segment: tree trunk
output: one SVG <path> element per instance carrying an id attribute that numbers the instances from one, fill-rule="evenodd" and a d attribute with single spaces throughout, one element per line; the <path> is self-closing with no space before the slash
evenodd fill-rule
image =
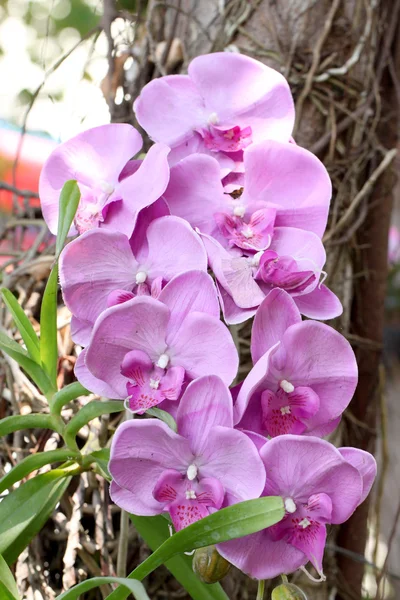
<path id="1" fill-rule="evenodd" d="M 131 98 L 113 114 L 115 119 L 133 122 L 131 104 L 145 82 L 161 74 L 184 71 L 189 61 L 198 54 L 223 50 L 238 51 L 254 57 L 281 71 L 288 78 L 296 103 L 295 141 L 317 154 L 329 170 L 334 188 L 329 225 L 326 236 L 328 283 L 342 299 L 345 314 L 333 325 L 353 343 L 357 356 L 360 375 L 357 391 L 338 433 L 342 443 L 374 451 L 375 440 L 385 292 L 387 272 L 387 241 L 393 189 L 392 163 L 398 135 L 399 117 L 397 106 L 400 87 L 396 75 L 399 71 L 399 54 L 396 50 L 400 0 L 201 0 L 172 0 L 161 2 L 148 2 L 146 18 L 141 17 L 133 53 L 137 58 L 137 73 L 132 82 L 124 81 L 122 85 Z M 328 598 L 328 589 L 337 588 L 337 599 L 360 599 L 364 565 L 343 554 L 327 552 L 328 585 L 320 597 Z M 366 502 L 338 532 L 337 545 L 363 556 L 367 534 L 368 506 Z"/>

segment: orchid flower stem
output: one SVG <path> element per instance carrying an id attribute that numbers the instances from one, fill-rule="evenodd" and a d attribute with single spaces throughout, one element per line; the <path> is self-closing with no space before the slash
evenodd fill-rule
<path id="1" fill-rule="evenodd" d="M 125 510 L 121 510 L 120 525 L 120 534 L 118 547 L 117 568 L 117 577 L 126 577 L 127 554 L 128 552 L 128 533 L 130 520 L 129 515 Z"/>
<path id="2" fill-rule="evenodd" d="M 283 583 L 286 584 L 288 583 L 288 579 L 287 575 L 283 574 L 281 574 L 281 578 Z"/>
<path id="3" fill-rule="evenodd" d="M 259 580 L 258 584 L 258 588 L 256 600 L 262 600 L 264 599 L 265 585 L 265 580 Z"/>

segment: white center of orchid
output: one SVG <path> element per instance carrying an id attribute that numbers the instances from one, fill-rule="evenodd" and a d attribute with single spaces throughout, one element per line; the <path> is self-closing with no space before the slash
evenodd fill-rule
<path id="1" fill-rule="evenodd" d="M 99 182 L 99 186 L 102 192 L 108 195 L 111 195 L 114 191 L 114 186 L 110 183 L 104 180 L 102 180 Z"/>
<path id="2" fill-rule="evenodd" d="M 186 490 L 185 495 L 187 500 L 192 499 L 196 499 L 196 495 L 194 491 L 195 490 Z"/>
<path id="3" fill-rule="evenodd" d="M 194 464 L 190 464 L 187 470 L 187 477 L 190 481 L 194 480 L 197 476 L 198 470 L 196 465 Z"/>
<path id="4" fill-rule="evenodd" d="M 243 217 L 245 213 L 245 207 L 243 206 L 235 206 L 233 210 L 233 214 L 238 217 L 243 218 Z"/>
<path id="5" fill-rule="evenodd" d="M 168 355 L 164 353 L 165 354 L 161 354 L 156 364 L 159 367 L 163 369 L 165 369 L 167 366 L 170 360 Z"/>
<path id="6" fill-rule="evenodd" d="M 248 239 L 251 239 L 253 236 L 254 235 L 252 229 L 249 227 L 248 227 L 242 231 L 244 237 Z"/>
<path id="7" fill-rule="evenodd" d="M 304 529 L 305 529 L 312 524 L 311 523 L 307 518 L 303 518 L 299 523 L 299 526 L 303 528 Z"/>
<path id="8" fill-rule="evenodd" d="M 136 284 L 138 285 L 144 283 L 146 283 L 145 282 L 147 278 L 147 273 L 144 271 L 139 271 L 136 275 Z"/>
<path id="9" fill-rule="evenodd" d="M 156 379 L 151 379 L 150 377 L 150 380 L 149 385 L 151 389 L 153 389 L 157 390 L 159 387 L 159 385 L 160 381 Z"/>
<path id="10" fill-rule="evenodd" d="M 290 406 L 284 406 L 283 408 L 282 406 L 280 410 L 282 415 L 292 414 L 291 413 L 291 411 Z"/>
<path id="11" fill-rule="evenodd" d="M 289 394 L 293 392 L 295 388 L 294 388 L 293 384 L 288 381 L 284 379 L 280 382 L 280 386 L 283 391 Z"/>
<path id="12" fill-rule="evenodd" d="M 262 256 L 264 251 L 259 251 L 250 259 L 252 267 L 258 267 Z"/>
<path id="13" fill-rule="evenodd" d="M 216 112 L 213 112 L 209 115 L 208 120 L 208 124 L 215 125 L 217 124 L 219 120 L 218 116 Z"/>
<path id="14" fill-rule="evenodd" d="M 296 505 L 292 498 L 288 497 L 290 498 L 286 498 L 284 501 L 285 510 L 289 513 L 294 513 L 297 509 Z"/>

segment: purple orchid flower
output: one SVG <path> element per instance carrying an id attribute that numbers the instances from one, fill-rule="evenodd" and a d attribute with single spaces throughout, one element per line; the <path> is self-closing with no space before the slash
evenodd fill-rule
<path id="1" fill-rule="evenodd" d="M 217 373 L 228 386 L 237 373 L 238 357 L 234 343 L 228 329 L 219 319 L 219 307 L 215 287 L 210 276 L 202 271 L 190 271 L 173 278 L 160 293 L 157 300 L 149 296 L 138 296 L 122 304 L 109 308 L 98 317 L 88 347 L 80 354 L 75 371 L 78 380 L 93 392 L 113 398 L 129 399 L 129 406 L 132 412 L 142 413 L 166 399 L 174 401 L 179 398 L 183 383 L 202 376 Z"/>
<path id="2" fill-rule="evenodd" d="M 266 139 L 275 139 L 286 141 L 290 138 L 294 122 L 294 106 L 288 83 L 280 73 L 255 60 L 237 53 L 222 52 L 197 57 L 189 64 L 188 75 L 171 75 L 154 80 L 144 87 L 134 106 L 137 119 L 153 140 L 164 143 L 174 149 L 173 163 L 189 154 L 202 152 L 213 153 L 218 157 L 243 150 L 250 144 Z"/>
<path id="3" fill-rule="evenodd" d="M 314 321 L 301 321 L 301 316 L 292 298 L 282 290 L 272 290 L 259 307 L 253 324 L 251 349 L 254 366 L 240 388 L 235 405 L 235 422 L 239 428 L 272 437 L 288 434 L 326 435 L 336 427 L 342 413 L 349 404 L 357 384 L 357 365 L 353 350 L 347 340 L 330 326 Z"/>
<path id="4" fill-rule="evenodd" d="M 259 497 L 265 484 L 265 469 L 255 447 L 245 434 L 233 429 L 232 410 L 232 399 L 226 384 L 216 375 L 200 377 L 189 384 L 180 402 L 177 415 L 177 434 L 164 423 L 154 419 L 128 421 L 119 426 L 113 438 L 109 468 L 113 479 L 110 492 L 113 501 L 125 510 L 136 515 L 149 516 L 168 512 L 177 531 L 221 508 L 245 500 Z"/>
<path id="5" fill-rule="evenodd" d="M 257 579 L 269 579 L 284 573 L 290 573 L 305 565 L 309 560 L 321 575 L 322 573 L 322 561 L 326 537 L 326 524 L 341 524 L 347 520 L 369 492 L 373 478 L 366 478 L 332 444 L 317 438 L 286 435 L 269 441 L 261 448 L 260 454 L 266 468 L 267 476 L 263 496 L 276 495 L 282 496 L 285 502 L 286 514 L 281 522 L 269 528 L 238 540 L 234 540 L 218 545 L 218 552 L 245 573 Z M 362 458 L 369 465 L 367 470 L 373 473 L 375 462 L 372 456 Z M 357 449 L 350 449 L 355 457 Z"/>
<path id="6" fill-rule="evenodd" d="M 145 230 L 145 240 L 138 247 L 137 238 L 141 235 L 140 231 L 134 233 L 133 240 L 137 249 L 133 253 L 129 238 L 121 233 L 104 229 L 95 229 L 84 234 L 67 245 L 60 256 L 60 279 L 65 303 L 74 316 L 71 328 L 74 341 L 84 346 L 88 344 L 94 323 L 102 311 L 109 307 L 131 299 L 136 295 L 151 295 L 157 298 L 163 286 L 176 275 L 192 270 L 207 271 L 207 256 L 201 240 L 186 221 L 176 216 L 165 216 L 152 221 Z"/>
<path id="7" fill-rule="evenodd" d="M 82 195 L 70 234 L 83 233 L 91 229 L 105 226 L 130 236 L 134 228 L 138 212 L 158 199 L 166 188 L 169 178 L 168 154 L 170 149 L 163 144 L 154 144 L 138 167 L 136 160 L 134 168 L 124 172 L 125 165 L 142 148 L 142 139 L 139 133 L 129 124 L 108 124 L 85 131 L 57 147 L 52 153 L 44 165 L 40 176 L 39 189 L 43 216 L 51 232 L 56 234 L 58 225 L 59 195 L 64 184 L 69 179 L 76 179 Z"/>
<path id="8" fill-rule="evenodd" d="M 211 157 L 199 154 L 190 156 L 181 161 L 171 169 L 170 180 L 164 196 L 172 213 L 186 219 L 203 233 L 213 236 L 226 248 L 237 247 L 254 252 L 268 248 L 268 236 L 274 227 L 293 227 L 310 231 L 321 237 L 326 227 L 332 188 L 328 173 L 321 161 L 310 152 L 294 144 L 270 140 L 250 146 L 244 153 L 244 173 L 231 174 L 222 184 L 219 164 Z"/>
<path id="9" fill-rule="evenodd" d="M 325 251 L 320 239 L 315 233 L 290 227 L 276 227 L 267 234 L 270 241 L 268 249 L 251 255 L 239 250 L 234 253 L 225 249 L 217 240 L 208 235 L 202 234 L 210 265 L 215 275 L 225 321 L 230 324 L 240 323 L 253 316 L 256 312 L 257 308 L 272 289 L 281 288 L 291 295 L 301 313 L 310 318 L 323 319 L 333 318 L 341 314 L 342 306 L 336 295 L 320 282 L 326 257 Z"/>

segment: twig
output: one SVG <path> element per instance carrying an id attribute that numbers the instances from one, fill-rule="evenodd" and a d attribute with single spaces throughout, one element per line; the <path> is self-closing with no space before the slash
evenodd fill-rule
<path id="1" fill-rule="evenodd" d="M 367 194 L 371 191 L 380 175 L 387 169 L 397 154 L 397 149 L 393 148 L 387 152 L 379 165 L 374 171 L 361 189 L 355 197 L 350 205 L 344 214 L 340 219 L 334 228 L 329 231 L 324 237 L 323 242 L 325 243 L 343 229 L 349 222 L 353 214 Z"/>
<path id="2" fill-rule="evenodd" d="M 340 0 L 333 0 L 330 10 L 325 20 L 322 32 L 315 46 L 313 53 L 313 60 L 304 85 L 296 104 L 296 122 L 294 130 L 296 133 L 301 119 L 303 105 L 311 89 L 314 77 L 319 65 L 323 45 L 329 33 L 332 26 L 333 20 L 340 3 Z"/>
<path id="3" fill-rule="evenodd" d="M 38 193 L 28 190 L 22 190 L 14 186 L 3 181 L 0 181 L 0 189 L 1 189 L 12 192 L 13 193 L 20 197 L 29 198 L 39 198 L 39 197 Z"/>

